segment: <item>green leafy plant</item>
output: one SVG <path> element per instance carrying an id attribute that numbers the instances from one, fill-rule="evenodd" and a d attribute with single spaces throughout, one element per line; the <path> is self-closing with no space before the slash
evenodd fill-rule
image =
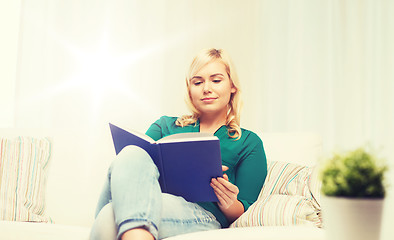
<path id="1" fill-rule="evenodd" d="M 373 155 L 369 153 L 363 148 L 360 148 L 350 152 L 342 154 L 334 154 L 334 156 L 328 160 L 325 166 L 321 169 L 322 193 L 328 196 L 348 197 L 357 198 L 384 198 L 385 194 L 384 175 L 387 170 L 387 166 L 384 164 L 379 164 L 378 160 Z"/>

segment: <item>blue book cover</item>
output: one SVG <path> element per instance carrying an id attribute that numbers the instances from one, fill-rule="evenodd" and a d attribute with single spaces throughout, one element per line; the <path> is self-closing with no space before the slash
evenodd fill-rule
<path id="1" fill-rule="evenodd" d="M 218 200 L 210 184 L 212 178 L 221 177 L 223 174 L 219 139 L 215 136 L 205 133 L 183 133 L 171 135 L 154 142 L 149 136 L 133 131 L 128 131 L 111 124 L 110 127 L 115 149 L 117 155 L 125 146 L 134 145 L 141 147 L 149 154 L 158 168 L 160 174 L 159 181 L 162 192 L 180 196 L 191 202 L 217 202 Z"/>

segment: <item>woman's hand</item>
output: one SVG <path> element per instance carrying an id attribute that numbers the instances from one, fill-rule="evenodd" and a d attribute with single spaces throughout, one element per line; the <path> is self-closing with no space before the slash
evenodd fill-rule
<path id="1" fill-rule="evenodd" d="M 229 182 L 227 174 L 223 174 L 223 177 L 214 178 L 211 180 L 211 184 L 210 184 L 219 200 L 218 206 L 222 209 L 227 209 L 234 204 L 234 202 L 238 201 L 237 198 L 239 191 L 238 187 L 230 182 Z M 224 172 L 229 169 L 228 168 L 227 166 L 222 166 L 223 173 Z"/>

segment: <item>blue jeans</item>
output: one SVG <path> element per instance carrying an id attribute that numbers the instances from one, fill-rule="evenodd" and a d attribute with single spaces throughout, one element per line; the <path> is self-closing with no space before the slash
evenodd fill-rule
<path id="1" fill-rule="evenodd" d="M 96 212 L 96 219 L 91 231 L 91 239 L 120 239 L 121 235 L 128 230 L 135 228 L 143 228 L 149 231 L 156 239 L 160 239 L 180 234 L 186 233 L 220 228 L 220 224 L 212 213 L 204 209 L 195 203 L 187 202 L 184 198 L 168 194 L 162 193 L 158 182 L 159 174 L 158 169 L 148 154 L 141 148 L 134 146 L 127 146 L 118 154 L 109 169 L 106 183 L 100 197 Z"/>

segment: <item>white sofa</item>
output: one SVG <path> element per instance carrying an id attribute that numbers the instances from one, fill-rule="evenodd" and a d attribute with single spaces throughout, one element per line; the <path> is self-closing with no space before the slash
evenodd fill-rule
<path id="1" fill-rule="evenodd" d="M 84 240 L 88 239 L 90 228 L 93 222 L 96 204 L 105 176 L 107 168 L 115 155 L 109 130 L 107 126 L 102 126 L 103 132 L 77 129 L 0 129 L 0 138 L 13 138 L 17 136 L 49 137 L 52 146 L 46 190 L 46 213 L 55 223 L 41 223 L 6 221 L 0 221 L 0 239 L 29 239 L 36 240 L 63 239 Z M 260 135 L 263 141 L 268 161 L 290 162 L 303 165 L 314 166 L 321 152 L 322 144 L 319 136 L 312 133 L 261 133 Z M 228 239 L 324 239 L 323 230 L 316 227 L 303 226 L 269 226 L 246 228 L 234 228 L 182 235 L 168 239 L 216 239 L 220 237 Z"/>

